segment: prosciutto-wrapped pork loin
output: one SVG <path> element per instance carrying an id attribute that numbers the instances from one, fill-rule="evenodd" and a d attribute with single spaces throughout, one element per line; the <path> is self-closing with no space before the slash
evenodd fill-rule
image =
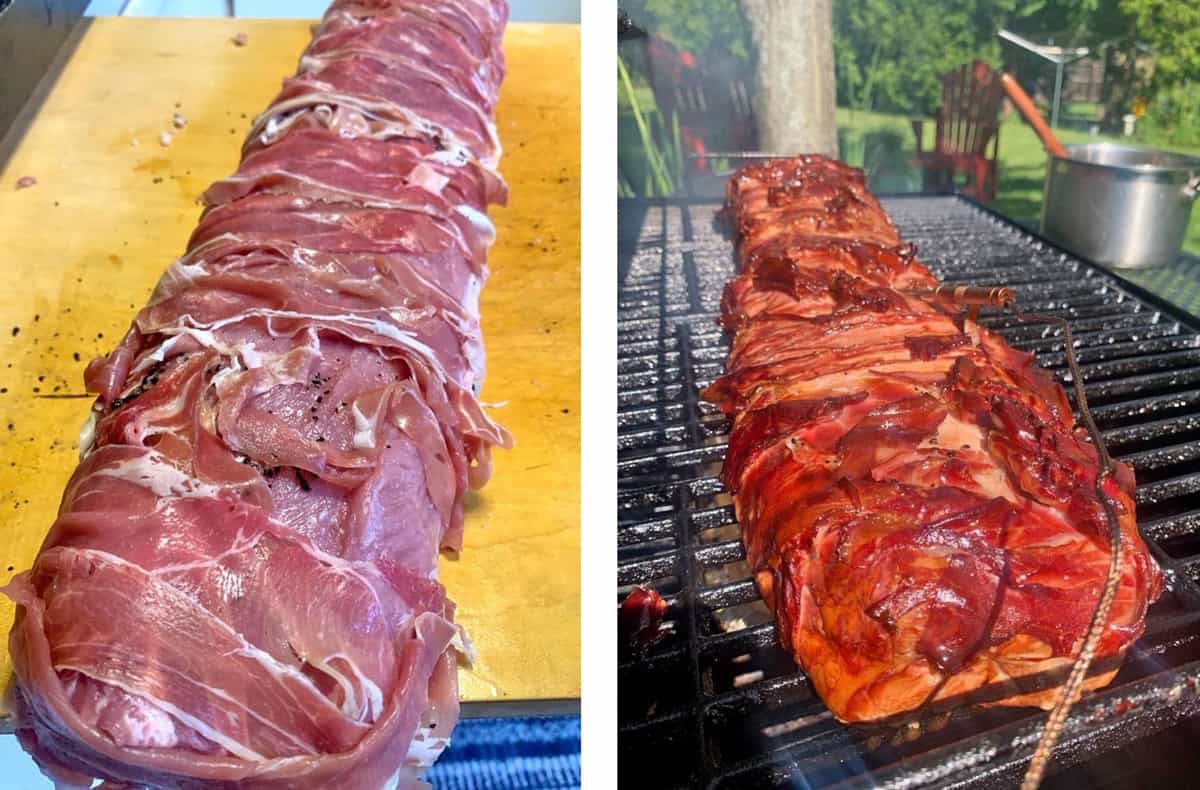
<path id="1" fill-rule="evenodd" d="M 494 232 L 485 208 L 505 198 L 493 112 L 504 68 L 500 42 L 508 13 L 504 0 L 336 0 L 320 24 L 298 70 L 252 128 L 238 172 L 207 190 L 204 213 L 183 257 L 172 264 L 116 351 L 90 365 L 85 379 L 97 398 L 61 508 L 32 569 L 17 576 L 4 592 L 20 605 L 10 639 L 18 736 L 43 769 L 63 786 L 88 787 L 96 777 L 120 787 L 376 788 L 410 786 L 444 747 L 457 718 L 456 653 L 466 647 L 436 573 L 439 548 L 460 545 L 465 491 L 487 481 L 490 447 L 511 441 L 484 413 L 474 395 L 484 373 L 477 301 Z"/>
<path id="2" fill-rule="evenodd" d="M 736 230 L 742 269 L 723 295 L 722 320 L 733 337 L 726 373 L 705 392 L 733 421 L 723 475 L 734 500 L 749 564 L 776 617 L 781 637 L 834 715 L 847 723 L 882 719 L 997 682 L 1003 705 L 1051 705 L 1057 689 L 1017 690 L 1010 679 L 1065 668 L 1079 651 L 1111 563 L 1109 531 L 1095 485 L 1099 468 L 1096 449 L 1075 426 L 1065 393 L 1034 361 L 956 310 L 919 295 L 940 285 L 899 236 L 858 171 L 824 158 L 808 156 L 747 167 L 730 178 L 726 211 Z M 1117 594 L 1097 654 L 1118 658 L 1142 632 L 1147 606 L 1161 593 L 1162 575 L 1135 528 L 1132 470 L 1119 463 L 1103 489 L 1118 513 L 1123 550 Z M 1110 682 L 1114 668 L 1088 680 L 1089 689 Z"/>

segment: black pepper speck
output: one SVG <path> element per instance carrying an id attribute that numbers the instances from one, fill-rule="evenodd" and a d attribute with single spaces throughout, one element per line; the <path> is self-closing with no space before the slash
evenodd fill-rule
<path id="1" fill-rule="evenodd" d="M 299 468 L 294 468 L 295 476 L 302 490 L 308 493 L 311 489 L 311 486 Z"/>

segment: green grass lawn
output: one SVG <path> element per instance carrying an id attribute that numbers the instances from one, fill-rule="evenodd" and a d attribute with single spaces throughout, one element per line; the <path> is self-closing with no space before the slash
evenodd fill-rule
<path id="1" fill-rule="evenodd" d="M 1046 163 L 1046 154 L 1034 131 L 1015 114 L 1003 120 L 999 135 L 999 149 L 997 198 L 992 204 L 993 208 L 1016 220 L 1037 225 L 1040 215 Z M 908 188 L 919 188 L 919 174 L 911 161 L 915 151 L 914 137 L 908 117 L 850 110 L 838 108 L 837 121 L 841 135 L 884 134 L 899 135 L 903 142 L 904 150 L 889 163 L 891 172 L 875 173 L 874 186 L 881 191 L 898 191 Z M 1064 144 L 1107 140 L 1122 142 L 1117 137 L 1092 136 L 1085 132 L 1062 129 L 1055 132 Z M 1185 250 L 1200 256 L 1200 211 L 1194 211 L 1185 242 Z M 933 121 L 926 121 L 923 139 L 925 147 L 932 147 L 934 135 Z M 862 165 L 862 151 L 843 151 L 841 155 L 853 164 Z M 1174 148 L 1179 152 L 1200 156 L 1200 149 Z M 910 168 L 906 173 L 894 172 L 900 167 Z"/>

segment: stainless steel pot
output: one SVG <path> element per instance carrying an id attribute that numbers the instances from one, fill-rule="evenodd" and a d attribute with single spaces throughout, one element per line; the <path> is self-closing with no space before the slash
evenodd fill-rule
<path id="1" fill-rule="evenodd" d="M 1116 267 L 1137 268 L 1168 264 L 1179 255 L 1189 221 L 1193 202 L 1200 187 L 1200 160 L 1173 153 L 1104 143 L 1068 145 L 1066 158 L 1051 155 L 1047 170 L 1042 213 L 1042 233 L 1067 248 L 1098 263 Z"/>

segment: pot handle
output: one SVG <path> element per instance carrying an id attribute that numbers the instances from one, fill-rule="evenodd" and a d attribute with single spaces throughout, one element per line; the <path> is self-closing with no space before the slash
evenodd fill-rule
<path id="1" fill-rule="evenodd" d="M 1186 200 L 1194 200 L 1200 192 L 1200 175 L 1195 175 L 1183 186 L 1183 194 Z"/>

